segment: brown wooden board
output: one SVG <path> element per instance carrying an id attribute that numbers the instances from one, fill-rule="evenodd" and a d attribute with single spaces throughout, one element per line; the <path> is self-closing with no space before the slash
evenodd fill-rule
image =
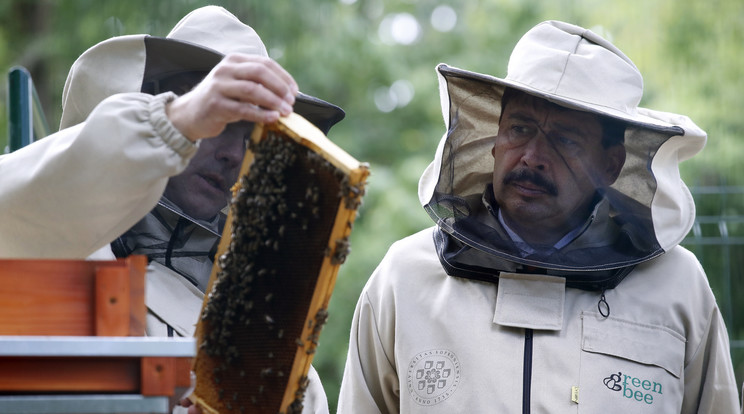
<path id="1" fill-rule="evenodd" d="M 143 336 L 145 331 L 144 279 L 147 262 L 144 256 L 133 256 L 129 258 L 109 261 L 61 260 L 39 260 L 17 259 L 0 260 L 0 283 L 3 287 L 0 291 L 0 335 Z"/>
<path id="2" fill-rule="evenodd" d="M 105 392 L 138 393 L 140 389 L 140 360 L 135 358 L 119 358 L 61 357 L 5 357 L 0 359 L 0 393 L 12 392 L 16 394 L 23 393 L 96 393 Z"/>
<path id="3" fill-rule="evenodd" d="M 108 393 L 132 393 L 147 396 L 174 396 L 175 388 L 190 384 L 188 371 L 182 371 L 177 367 L 192 359 L 176 357 L 95 357 L 77 356 L 55 357 L 15 356 L 11 357 L 0 357 L 0 394 L 22 394 L 73 393 L 77 394 Z"/>

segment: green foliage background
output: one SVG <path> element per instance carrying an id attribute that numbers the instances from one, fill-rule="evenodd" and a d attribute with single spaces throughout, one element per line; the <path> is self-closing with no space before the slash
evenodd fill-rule
<path id="1" fill-rule="evenodd" d="M 683 164 L 683 177 L 691 185 L 742 185 L 742 135 L 744 128 L 744 2 L 737 0 L 712 0 L 705 2 L 690 0 L 479 0 L 464 2 L 453 0 L 274 0 L 201 1 L 115 0 L 7 0 L 0 3 L 0 68 L 22 65 L 31 71 L 50 125 L 59 124 L 61 93 L 68 69 L 76 57 L 93 44 L 112 36 L 140 33 L 164 36 L 186 12 L 208 3 L 223 5 L 259 32 L 273 57 L 294 75 L 303 91 L 343 106 L 348 117 L 330 133 L 330 137 L 358 159 L 371 163 L 372 172 L 367 195 L 352 237 L 352 253 L 340 273 L 330 310 L 331 316 L 314 363 L 324 381 L 333 413 L 346 353 L 351 316 L 360 290 L 391 242 L 432 224 L 416 200 L 417 178 L 431 159 L 443 129 L 435 67 L 439 62 L 503 77 L 512 47 L 525 31 L 542 20 L 555 19 L 582 25 L 608 37 L 632 59 L 644 75 L 646 85 L 643 106 L 688 115 L 709 133 L 709 144 L 701 154 Z M 703 262 L 727 320 L 731 340 L 744 340 L 742 260 L 741 246 L 732 245 L 728 248 L 691 246 Z M 407 13 L 419 20 L 420 34 L 413 44 L 391 44 L 379 35 L 382 21 L 396 13 Z M 374 97 L 398 80 L 408 80 L 416 93 L 408 104 L 385 113 L 377 109 Z M 699 215 L 740 216 L 744 203 L 740 193 L 727 197 L 697 197 Z M 449 5 L 457 14 L 457 23 L 450 32 L 437 32 L 429 22 L 433 10 L 440 5 Z M 739 384 L 744 378 L 744 350 L 738 348 L 733 351 Z M 727 229 L 729 237 L 742 236 L 741 224 L 734 221 Z M 6 108 L 0 111 L 0 129 L 7 131 Z M 5 147 L 6 134 L 0 134 L 0 149 Z M 720 227 L 701 231 L 712 236 Z M 733 271 L 729 281 L 724 274 Z M 4 82 L 0 91 L 6 95 Z"/>

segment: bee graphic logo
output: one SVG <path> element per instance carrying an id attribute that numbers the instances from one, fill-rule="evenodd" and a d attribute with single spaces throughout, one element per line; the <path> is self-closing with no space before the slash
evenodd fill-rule
<path id="1" fill-rule="evenodd" d="M 609 389 L 613 391 L 621 391 L 622 389 L 620 382 L 622 375 L 621 371 L 616 374 L 613 374 L 603 380 L 605 386 Z"/>

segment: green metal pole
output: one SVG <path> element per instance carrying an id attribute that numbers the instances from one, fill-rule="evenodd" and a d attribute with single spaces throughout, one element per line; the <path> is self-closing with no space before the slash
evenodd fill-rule
<path id="1" fill-rule="evenodd" d="M 10 153 L 29 144 L 33 141 L 32 96 L 32 86 L 30 74 L 24 67 L 14 67 L 9 71 L 8 78 L 8 113 L 9 145 Z"/>

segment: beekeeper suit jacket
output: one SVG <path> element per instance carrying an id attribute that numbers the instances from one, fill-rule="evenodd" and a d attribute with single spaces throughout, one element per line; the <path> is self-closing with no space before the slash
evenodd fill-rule
<path id="1" fill-rule="evenodd" d="M 130 229 L 158 205 L 170 205 L 161 197 L 169 178 L 183 172 L 200 145 L 189 141 L 171 123 L 165 113 L 165 105 L 177 97 L 171 92 L 152 94 L 152 84 L 162 78 L 185 70 L 207 72 L 229 51 L 267 56 L 265 47 L 256 33 L 224 9 L 212 6 L 196 10 L 182 20 L 166 38 L 138 35 L 116 37 L 102 42 L 85 52 L 72 67 L 63 91 L 63 113 L 59 132 L 0 158 L 0 257 L 25 258 L 114 259 L 109 243 Z M 146 281 L 147 335 L 192 336 L 205 293 L 183 275 L 154 261 L 148 267 Z M 301 93 L 294 110 L 312 121 L 325 132 L 344 116 L 340 108 Z M 311 366 L 303 413 L 328 413 L 327 400 L 316 371 Z M 190 269 L 194 274 L 212 266 L 205 265 Z M 216 241 L 215 226 L 206 244 Z M 237 36 L 241 42 L 229 41 Z"/>
<path id="2" fill-rule="evenodd" d="M 686 117 L 599 101 L 619 98 L 641 80 L 631 61 L 606 41 L 585 29 L 559 22 L 545 22 L 526 34 L 512 53 L 507 78 L 501 79 L 441 65 L 438 70 L 446 130 L 434 159 L 419 181 L 419 199 L 437 225 L 394 243 L 362 291 L 352 322 L 349 350 L 339 401 L 339 413 L 635 413 L 736 413 L 739 409 L 726 329 L 705 274 L 695 256 L 678 244 L 690 229 L 694 215 L 693 199 L 679 177 L 678 162 L 701 150 L 706 134 Z M 598 113 L 628 122 L 625 137 L 627 161 L 615 184 L 597 191 L 595 210 L 566 245 L 538 255 L 518 248 L 498 218 L 498 207 L 489 195 L 494 165 L 491 152 L 498 127 L 500 100 L 506 85 L 573 109 Z M 592 80 L 610 73 L 622 73 L 622 91 L 616 91 Z M 585 66 L 588 62 L 609 62 L 612 68 Z"/>

